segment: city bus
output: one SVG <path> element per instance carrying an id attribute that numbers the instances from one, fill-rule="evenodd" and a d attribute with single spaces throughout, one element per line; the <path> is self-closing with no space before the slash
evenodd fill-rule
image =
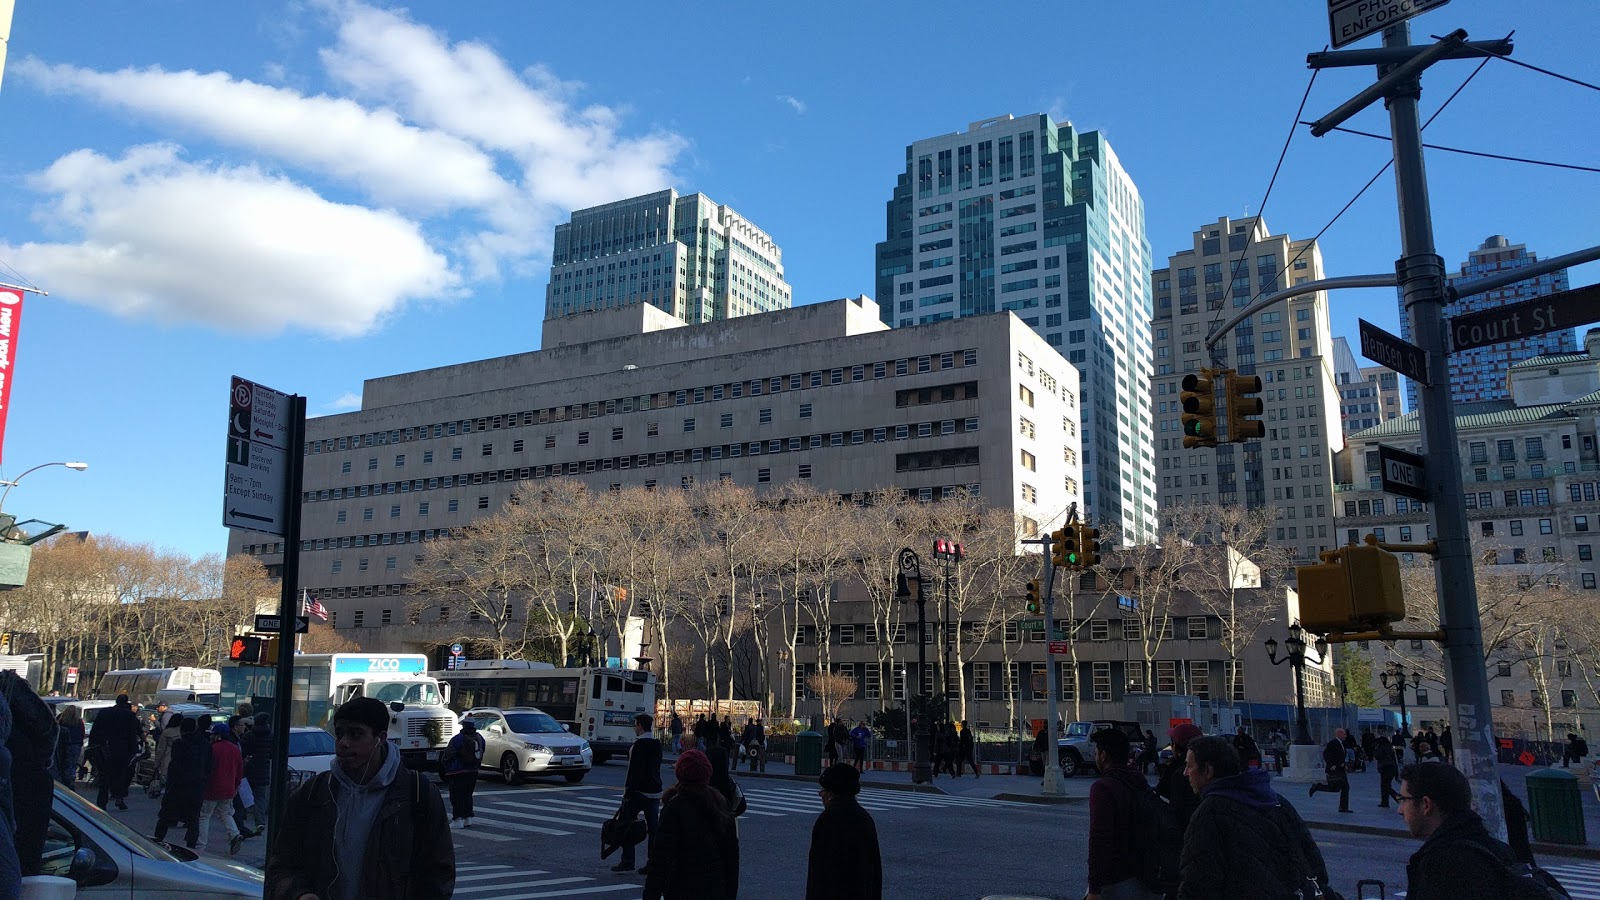
<path id="1" fill-rule="evenodd" d="M 219 670 L 193 667 L 111 670 L 103 675 L 97 686 L 93 699 L 114 700 L 119 694 L 126 694 L 132 702 L 152 706 L 158 702 L 174 703 L 178 702 L 217 705 L 221 686 L 221 676 Z"/>
<path id="2" fill-rule="evenodd" d="M 421 654 L 303 654 L 294 656 L 290 726 L 318 726 L 331 731 L 333 710 L 340 704 L 362 695 L 384 701 L 392 710 L 388 738 L 407 766 L 422 769 L 437 764 L 441 752 L 458 730 L 457 718 L 447 706 L 450 689 L 425 673 L 427 658 Z M 257 713 L 271 711 L 276 697 L 277 667 L 226 663 L 221 672 L 221 708 L 235 710 L 240 703 L 249 702 Z"/>
<path id="3" fill-rule="evenodd" d="M 514 660 L 463 660 L 457 668 L 429 673 L 449 686 L 450 706 L 459 713 L 477 707 L 536 707 L 570 728 L 571 732 L 589 740 L 597 766 L 613 756 L 626 757 L 634 738 L 634 716 L 641 713 L 655 715 L 657 677 L 647 670 L 594 667 L 558 668 L 549 663 Z"/>

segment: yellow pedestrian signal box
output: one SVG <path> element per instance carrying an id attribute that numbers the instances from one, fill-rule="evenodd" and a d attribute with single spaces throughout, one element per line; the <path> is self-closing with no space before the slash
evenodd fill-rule
<path id="1" fill-rule="evenodd" d="M 1217 446 L 1217 434 L 1215 408 L 1215 388 L 1213 377 L 1217 370 L 1204 368 L 1199 371 L 1186 374 L 1181 383 L 1182 393 L 1181 399 L 1183 444 L 1184 448 L 1213 447 Z"/>
<path id="2" fill-rule="evenodd" d="M 1321 563 L 1297 568 L 1300 620 L 1305 629 L 1316 634 L 1331 634 L 1367 632 L 1404 619 L 1406 614 L 1398 556 L 1371 544 L 1347 546 L 1321 553 Z"/>
<path id="3" fill-rule="evenodd" d="M 1027 585 L 1026 604 L 1026 611 L 1030 613 L 1039 613 L 1042 609 L 1040 582 L 1037 578 L 1029 581 Z"/>
<path id="4" fill-rule="evenodd" d="M 1077 527 L 1080 552 L 1080 569 L 1088 569 L 1096 566 L 1100 563 L 1099 544 L 1099 529 L 1091 526 L 1086 523 L 1079 523 Z"/>
<path id="5" fill-rule="evenodd" d="M 1258 396 L 1262 389 L 1262 379 L 1256 375 L 1238 375 L 1230 372 L 1226 374 L 1227 416 L 1229 425 L 1228 442 L 1233 443 L 1263 439 L 1265 432 L 1265 427 L 1258 417 L 1263 414 L 1263 400 Z"/>

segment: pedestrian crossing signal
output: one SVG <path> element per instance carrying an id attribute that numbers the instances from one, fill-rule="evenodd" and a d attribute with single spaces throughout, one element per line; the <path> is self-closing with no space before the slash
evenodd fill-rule
<path id="1" fill-rule="evenodd" d="M 1186 375 L 1181 382 L 1182 394 L 1181 400 L 1183 444 L 1185 448 L 1215 447 L 1217 443 L 1214 384 L 1213 377 L 1217 370 L 1205 368 Z"/>
<path id="2" fill-rule="evenodd" d="M 1037 578 L 1029 581 L 1027 585 L 1026 604 L 1026 610 L 1030 613 L 1038 613 L 1042 610 L 1040 582 Z"/>
<path id="3" fill-rule="evenodd" d="M 248 635 L 241 635 L 234 638 L 230 646 L 229 659 L 242 665 L 271 665 L 276 663 L 279 640 L 274 637 L 260 637 Z"/>

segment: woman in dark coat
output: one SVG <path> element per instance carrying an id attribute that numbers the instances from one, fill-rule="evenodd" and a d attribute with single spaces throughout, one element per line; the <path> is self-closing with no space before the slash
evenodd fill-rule
<path id="1" fill-rule="evenodd" d="M 883 895 L 881 855 L 874 822 L 870 815 L 856 800 L 860 787 L 860 774 L 852 765 L 839 764 L 826 769 L 819 780 L 824 809 L 814 824 L 809 851 L 806 900 L 881 900 Z"/>
<path id="2" fill-rule="evenodd" d="M 734 900 L 738 894 L 739 846 L 732 818 L 721 794 L 709 787 L 713 771 L 712 762 L 699 750 L 687 750 L 680 754 L 674 768 L 678 782 L 664 793 L 659 822 L 650 851 L 643 896 L 647 900 Z"/>

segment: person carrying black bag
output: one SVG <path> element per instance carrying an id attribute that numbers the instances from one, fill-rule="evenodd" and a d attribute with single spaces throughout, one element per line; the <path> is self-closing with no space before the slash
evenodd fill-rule
<path id="1" fill-rule="evenodd" d="M 476 725 L 471 719 L 462 719 L 460 732 L 450 740 L 445 752 L 443 776 L 448 788 L 451 810 L 451 827 L 459 820 L 462 827 L 471 827 L 474 812 L 473 797 L 486 746 L 484 738 L 478 734 Z"/>

